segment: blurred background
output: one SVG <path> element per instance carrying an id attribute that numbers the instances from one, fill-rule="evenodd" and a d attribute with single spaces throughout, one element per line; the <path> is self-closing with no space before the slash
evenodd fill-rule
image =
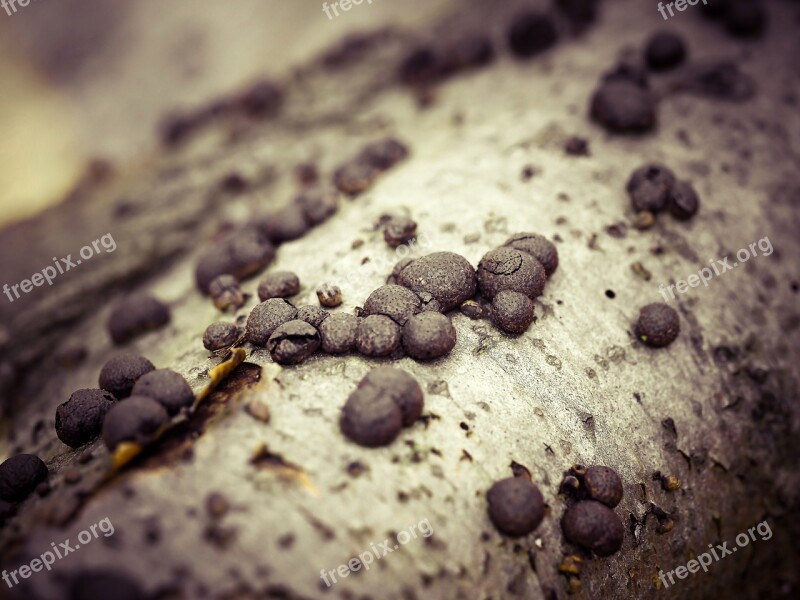
<path id="1" fill-rule="evenodd" d="M 371 29 L 388 24 L 412 26 L 431 19 L 444 3 L 440 0 L 377 0 L 354 7 L 330 20 L 322 10 L 322 0 L 195 0 L 184 2 L 153 0 L 34 0 L 11 15 L 0 9 L 0 81 L 4 82 L 0 102 L 0 226 L 29 216 L 60 199 L 84 173 L 88 161 L 97 157 L 116 163 L 135 161 L 155 146 L 157 125 L 170 110 L 196 107 L 264 75 L 281 77 L 295 65 L 313 56 L 349 32 Z"/>

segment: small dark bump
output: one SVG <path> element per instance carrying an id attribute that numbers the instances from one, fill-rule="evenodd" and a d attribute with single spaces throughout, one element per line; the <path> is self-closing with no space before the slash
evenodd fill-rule
<path id="1" fill-rule="evenodd" d="M 550 48 L 556 43 L 558 35 L 552 18 L 547 14 L 535 12 L 527 12 L 518 15 L 511 24 L 508 30 L 507 36 L 509 47 L 516 58 L 528 59 Z"/>
<path id="2" fill-rule="evenodd" d="M 327 308 L 335 308 L 342 304 L 343 300 L 341 289 L 337 286 L 329 284 L 323 284 L 316 290 L 317 297 L 321 305 Z"/>
<path id="3" fill-rule="evenodd" d="M 676 67 L 685 61 L 686 55 L 686 47 L 683 40 L 679 35 L 668 32 L 659 32 L 652 36 L 648 41 L 645 48 L 645 60 L 649 68 L 654 71 L 665 71 Z"/>
<path id="4" fill-rule="evenodd" d="M 520 292 L 532 299 L 538 297 L 543 292 L 547 277 L 545 269 L 540 262 L 527 253 L 508 246 L 503 246 L 492 250 L 485 254 L 479 263 L 477 273 L 477 277 L 481 292 L 486 298 L 491 299 L 500 291 L 507 290 Z"/>
<path id="5" fill-rule="evenodd" d="M 247 320 L 246 329 L 248 342 L 258 346 L 264 346 L 269 338 L 278 326 L 296 318 L 298 310 L 282 298 L 273 298 L 259 304 L 253 308 Z"/>
<path id="6" fill-rule="evenodd" d="M 355 347 L 356 339 L 356 335 L 359 323 L 359 319 L 353 315 L 345 313 L 333 313 L 322 322 L 319 329 L 322 341 L 322 347 L 324 351 L 330 354 L 342 354 L 352 351 Z"/>
<path id="7" fill-rule="evenodd" d="M 129 396 L 137 379 L 143 375 L 155 369 L 155 367 L 147 358 L 132 354 L 122 354 L 108 360 L 101 369 L 98 381 L 99 387 L 112 393 L 116 398 L 121 399 Z"/>
<path id="8" fill-rule="evenodd" d="M 70 397 L 68 401 L 58 406 L 55 419 L 55 428 L 58 438 L 65 444 L 73 448 L 77 448 L 91 441 L 100 435 L 105 416 L 117 400 L 110 392 L 98 389 L 82 389 L 74 392 Z"/>
<path id="9" fill-rule="evenodd" d="M 0 501 L 14 504 L 22 501 L 30 495 L 40 483 L 48 477 L 48 469 L 44 462 L 37 456 L 32 454 L 17 454 L 4 461 L 0 466 Z"/>
<path id="10" fill-rule="evenodd" d="M 133 388 L 132 395 L 149 397 L 160 403 L 167 411 L 171 415 L 178 413 L 181 409 L 191 406 L 195 399 L 193 391 L 183 376 L 171 369 L 157 369 L 146 374 L 139 378 Z"/>
<path id="11" fill-rule="evenodd" d="M 265 275 L 260 282 L 258 288 L 258 293 L 259 297 L 262 302 L 271 298 L 286 298 L 298 294 L 300 290 L 300 282 L 299 278 L 295 273 L 287 271 L 275 271 Z"/>
<path id="12" fill-rule="evenodd" d="M 409 317 L 419 312 L 422 307 L 422 302 L 418 296 L 408 288 L 397 285 L 384 285 L 373 291 L 364 303 L 364 312 L 366 316 L 377 314 L 388 316 L 400 325 L 405 324 Z"/>
<path id="13" fill-rule="evenodd" d="M 291 320 L 275 329 L 267 343 L 267 348 L 273 360 L 277 363 L 283 365 L 293 365 L 301 363 L 316 352 L 320 345 L 320 334 L 314 327 L 302 320 Z"/>
<path id="14" fill-rule="evenodd" d="M 509 290 L 502 290 L 496 294 L 492 302 L 492 317 L 499 328 L 508 333 L 515 334 L 523 334 L 534 320 L 535 305 L 532 300 L 524 294 Z"/>
<path id="15" fill-rule="evenodd" d="M 310 305 L 305 305 L 298 308 L 296 318 L 302 320 L 319 329 L 322 323 L 330 314 L 328 311 L 318 306 Z"/>
<path id="16" fill-rule="evenodd" d="M 371 315 L 361 320 L 358 325 L 356 337 L 356 347 L 361 354 L 371 357 L 384 357 L 393 353 L 400 346 L 401 331 L 399 325 L 389 317 L 382 315 Z"/>
<path id="17" fill-rule="evenodd" d="M 558 266 L 559 262 L 559 258 L 557 249 L 555 245 L 545 237 L 539 234 L 526 232 L 512 235 L 503 245 L 511 247 L 531 255 L 542 264 L 548 277 L 554 273 Z"/>
<path id="18" fill-rule="evenodd" d="M 417 360 L 431 360 L 448 354 L 454 347 L 456 343 L 456 331 L 448 317 L 438 312 L 423 312 L 410 317 L 405 323 L 402 330 L 402 341 L 403 347 L 408 355 Z"/>
<path id="19" fill-rule="evenodd" d="M 143 333 L 161 328 L 170 321 L 170 312 L 167 306 L 149 294 L 137 293 L 127 296 L 119 301 L 110 314 L 107 324 L 108 330 L 114 344 L 119 345 L 127 342 Z"/>
<path id="20" fill-rule="evenodd" d="M 658 348 L 668 346 L 677 338 L 680 330 L 680 320 L 677 312 L 669 306 L 663 303 L 652 303 L 642 308 L 635 328 L 637 337 L 644 343 L 649 346 Z"/>
<path id="21" fill-rule="evenodd" d="M 604 557 L 614 554 L 621 548 L 624 537 L 624 527 L 619 517 L 608 506 L 593 500 L 586 500 L 577 503 L 567 509 L 562 519 L 562 528 L 565 538 L 570 542 L 593 552 L 599 556 Z"/>
<path id="22" fill-rule="evenodd" d="M 539 488 L 526 477 L 511 477 L 495 482 L 487 492 L 488 510 L 491 521 L 500 532 L 512 537 L 519 537 L 527 535 L 536 529 L 543 519 L 545 510 L 544 500 Z"/>
<path id="23" fill-rule="evenodd" d="M 217 322 L 210 325 L 203 334 L 203 343 L 205 348 L 212 352 L 233 346 L 238 340 L 241 334 L 239 327 L 233 323 L 227 322 Z"/>
<path id="24" fill-rule="evenodd" d="M 108 411 L 103 422 L 102 435 L 104 441 L 109 450 L 113 452 L 121 442 L 130 442 L 141 444 L 148 442 L 150 438 L 160 426 L 167 422 L 169 417 L 165 408 L 158 402 L 150 397 L 142 396 L 132 396 L 117 403 Z"/>

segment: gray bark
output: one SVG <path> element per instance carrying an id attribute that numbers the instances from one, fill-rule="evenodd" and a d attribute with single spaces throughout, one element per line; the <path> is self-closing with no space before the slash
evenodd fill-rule
<path id="1" fill-rule="evenodd" d="M 412 45 L 412 35 L 394 31 L 377 35 L 353 64 L 332 70 L 318 61 L 299 69 L 288 83 L 282 115 L 230 141 L 231 122 L 217 123 L 180 151 L 154 156 L 150 164 L 80 190 L 71 201 L 0 234 L 4 281 L 17 281 L 109 231 L 118 245 L 16 303 L 0 302 L 4 435 L 0 456 L 33 451 L 48 461 L 54 490 L 47 497 L 31 497 L 0 533 L 2 568 L 13 568 L 108 516 L 116 530 L 28 580 L 35 592 L 56 599 L 69 576 L 87 567 L 111 567 L 134 575 L 149 592 L 180 588 L 186 597 L 281 598 L 566 598 L 567 580 L 557 571 L 564 555 L 573 553 L 558 525 L 566 503 L 557 493 L 562 473 L 574 463 L 610 465 L 621 474 L 626 496 L 616 510 L 627 528 L 623 549 L 611 558 L 584 560 L 577 598 L 757 598 L 791 596 L 797 593 L 798 430 L 797 179 L 799 119 L 787 95 L 798 93 L 789 4 L 775 3 L 770 35 L 749 51 L 741 66 L 757 83 L 757 97 L 739 104 L 671 94 L 671 78 L 656 79 L 661 118 L 658 134 L 636 139 L 614 139 L 586 120 L 586 107 L 594 85 L 624 43 L 637 43 L 662 23 L 650 6 L 618 1 L 606 6 L 601 24 L 581 38 L 564 38 L 556 50 L 522 65 L 504 51 L 492 67 L 452 79 L 436 88 L 433 106 L 421 110 L 410 92 L 394 83 L 394 65 Z M 317 283 L 340 284 L 348 312 L 361 304 L 399 259 L 371 224 L 383 212 L 406 212 L 419 222 L 427 249 L 459 252 L 473 263 L 516 231 L 536 231 L 558 240 L 561 263 L 537 304 L 538 321 L 520 338 L 505 337 L 491 323 L 453 314 L 459 342 L 449 357 L 426 365 L 406 358 L 394 363 L 414 374 L 426 391 L 425 418 L 388 448 L 368 450 L 345 441 L 338 428 L 339 409 L 362 376 L 379 361 L 319 354 L 300 366 L 279 369 L 260 348 L 213 394 L 196 419 L 140 462 L 108 479 L 109 456 L 98 441 L 87 464 L 57 440 L 53 427 L 54 409 L 76 389 L 95 386 L 100 366 L 115 352 L 104 326 L 114 300 L 126 289 L 147 289 L 172 306 L 172 323 L 125 346 L 185 375 L 196 390 L 206 385 L 213 360 L 201 345 L 202 332 L 221 315 L 192 283 L 195 260 L 223 221 L 243 222 L 297 193 L 291 170 L 300 162 L 317 161 L 324 178 L 369 141 L 393 134 L 410 146 L 412 156 L 302 239 L 282 246 L 270 268 L 296 271 L 304 284 L 298 304 L 314 303 Z M 702 194 L 701 214 L 686 224 L 661 216 L 654 230 L 611 236 L 606 228 L 631 218 L 624 185 L 631 170 L 652 159 L 667 163 Z M 681 314 L 681 335 L 668 349 L 653 351 L 636 342 L 631 328 L 640 306 L 661 300 L 660 287 L 767 236 L 776 252 L 757 257 L 672 301 Z M 512 461 L 527 467 L 549 505 L 537 532 L 517 541 L 502 537 L 487 519 L 485 493 L 493 481 L 511 475 Z M 774 537 L 757 541 L 665 590 L 658 581 L 659 570 L 669 571 L 766 519 Z M 413 540 L 325 591 L 319 575 L 425 519 L 435 534 Z M 696 58 L 742 56 L 742 47 L 686 13 L 680 22 Z M 513 7 L 475 4 L 430 27 L 454 33 L 487 23 L 499 34 Z M 256 186 L 241 196 L 226 196 L 216 185 L 232 168 L 247 175 Z M 58 366 L 59 350 L 78 340 L 90 353 L 77 368 Z M 590 139 L 591 158 L 566 157 L 561 147 L 571 133 Z M 220 522 L 207 515 L 206 498 L 222 492 L 233 508 Z M 255 420 L 243 408 L 253 400 L 269 404 L 270 423 Z M 681 490 L 665 492 L 654 473 L 678 476 Z M 66 467 L 80 468 L 83 480 L 71 486 L 62 480 Z M 655 532 L 664 513 L 675 523 L 668 533 Z M 526 164 L 537 170 L 530 182 L 519 177 Z M 632 264 L 642 263 L 652 278 L 637 277 Z"/>

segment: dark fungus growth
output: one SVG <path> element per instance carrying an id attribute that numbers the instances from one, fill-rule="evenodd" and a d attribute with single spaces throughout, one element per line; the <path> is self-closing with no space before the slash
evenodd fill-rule
<path id="1" fill-rule="evenodd" d="M 373 291 L 364 303 L 364 312 L 366 316 L 378 314 L 388 316 L 400 325 L 405 324 L 409 317 L 419 312 L 422 308 L 422 303 L 419 297 L 411 290 L 405 287 L 390 284 L 382 286 Z"/>
<path id="2" fill-rule="evenodd" d="M 619 517 L 608 506 L 593 500 L 586 500 L 577 503 L 567 509 L 562 519 L 562 529 L 566 539 L 570 542 L 593 552 L 599 556 L 604 557 L 612 555 L 621 548 L 624 536 L 624 527 Z"/>
<path id="3" fill-rule="evenodd" d="M 471 68 L 484 66 L 492 62 L 494 55 L 494 51 L 490 37 L 477 33 L 471 34 L 463 35 L 447 45 L 444 54 L 444 59 L 448 70 L 455 72 Z"/>
<path id="4" fill-rule="evenodd" d="M 188 383 L 182 375 L 169 369 L 157 369 L 146 374 L 138 379 L 132 390 L 132 396 L 147 396 L 160 403 L 167 411 L 171 415 L 178 413 L 182 408 L 191 406 L 194 401 L 194 394 Z"/>
<path id="5" fill-rule="evenodd" d="M 390 247 L 395 248 L 410 241 L 415 238 L 417 227 L 417 223 L 412 219 L 405 217 L 393 217 L 385 224 L 383 232 L 384 238 L 386 242 Z"/>
<path id="6" fill-rule="evenodd" d="M 393 353 L 399 347 L 401 336 L 400 327 L 389 317 L 382 315 L 370 315 L 359 322 L 356 335 L 356 347 L 361 355 L 372 357 L 384 357 Z"/>
<path id="7" fill-rule="evenodd" d="M 616 507 L 622 499 L 624 494 L 623 489 L 622 482 L 617 472 L 608 467 L 596 465 L 586 468 L 582 477 L 582 481 L 585 491 L 589 498 L 600 502 L 611 508 Z"/>
<path id="8" fill-rule="evenodd" d="M 636 336 L 644 343 L 649 346 L 658 348 L 668 346 L 677 338 L 680 330 L 680 322 L 678 314 L 673 308 L 663 303 L 652 303 L 642 308 L 635 328 Z"/>
<path id="9" fill-rule="evenodd" d="M 403 425 L 407 427 L 411 426 L 420 418 L 424 405 L 423 391 L 415 378 L 405 371 L 391 367 L 378 367 L 371 370 L 358 384 L 358 388 L 369 394 L 376 396 L 381 395 L 386 395 L 399 407 L 403 416 Z"/>
<path id="10" fill-rule="evenodd" d="M 209 285 L 209 294 L 215 306 L 218 310 L 225 311 L 231 307 L 236 310 L 244 305 L 245 301 L 244 295 L 240 287 L 238 279 L 232 275 L 224 274 L 213 279 Z"/>
<path id="11" fill-rule="evenodd" d="M 613 133 L 631 134 L 642 133 L 652 130 L 656 124 L 656 101 L 648 90 L 632 80 L 619 78 L 602 82 L 594 93 L 591 102 L 590 112 L 592 119 Z"/>
<path id="12" fill-rule="evenodd" d="M 195 273 L 196 283 L 199 289 L 204 293 L 208 293 L 210 284 L 219 275 L 227 274 L 235 276 L 238 280 L 243 280 L 253 276 L 262 271 L 273 259 L 275 252 L 275 248 L 263 232 L 254 227 L 246 227 L 224 239 L 224 240 L 202 254 L 198 262 Z"/>
<path id="13" fill-rule="evenodd" d="M 467 300 L 463 302 L 459 308 L 460 312 L 469 318 L 473 320 L 481 319 L 484 315 L 484 311 L 481 305 L 477 302 L 473 300 Z"/>
<path id="14" fill-rule="evenodd" d="M 297 314 L 296 308 L 283 299 L 275 298 L 265 301 L 255 306 L 248 317 L 246 325 L 247 340 L 251 343 L 258 346 L 264 346 L 269 338 L 278 326 L 296 318 Z"/>
<path id="15" fill-rule="evenodd" d="M 429 46 L 421 46 L 414 49 L 403 58 L 398 69 L 398 77 L 404 83 L 409 85 L 422 86 L 433 84 L 443 76 L 446 71 L 446 67 L 442 58 L 435 49 Z"/>
<path id="16" fill-rule="evenodd" d="M 680 220 L 689 220 L 699 211 L 699 198 L 695 190 L 689 183 L 682 181 L 678 181 L 672 188 L 668 204 L 668 208 L 673 217 Z"/>
<path id="17" fill-rule="evenodd" d="M 527 253 L 508 246 L 503 246 L 492 250 L 485 254 L 479 263 L 477 273 L 477 277 L 481 293 L 490 300 L 494 298 L 497 293 L 504 290 L 517 291 L 532 299 L 538 297 L 543 292 L 547 277 L 545 269 L 540 262 Z"/>
<path id="18" fill-rule="evenodd" d="M 255 118 L 262 118 L 272 116 L 280 109 L 283 99 L 283 92 L 279 85 L 271 81 L 264 80 L 253 85 L 240 96 L 239 103 L 243 112 L 249 116 Z"/>
<path id="19" fill-rule="evenodd" d="M 318 225 L 324 222 L 332 216 L 338 209 L 338 196 L 333 190 L 324 190 L 315 188 L 307 191 L 297 197 L 295 201 L 301 208 L 303 214 L 308 224 L 313 227 Z"/>
<path id="20" fill-rule="evenodd" d="M 160 328 L 170 321 L 170 312 L 167 306 L 149 294 L 138 293 L 127 296 L 117 303 L 111 313 L 107 323 L 108 330 L 114 344 L 120 345 L 134 338 L 143 333 Z"/>
<path id="21" fill-rule="evenodd" d="M 517 16 L 510 25 L 507 36 L 509 47 L 515 56 L 522 59 L 528 59 L 546 50 L 555 44 L 557 40 L 557 32 L 552 18 L 548 15 L 536 12 L 527 12 Z"/>
<path id="22" fill-rule="evenodd" d="M 556 246 L 545 237 L 539 234 L 524 232 L 512 235 L 504 244 L 504 246 L 509 246 L 526 253 L 532 256 L 542 264 L 548 277 L 557 269 L 559 262 L 558 252 Z"/>
<path id="23" fill-rule="evenodd" d="M 683 40 L 679 35 L 669 32 L 659 32 L 652 36 L 648 41 L 645 48 L 645 60 L 649 69 L 656 71 L 665 71 L 676 67 L 683 63 L 686 57 L 686 47 Z"/>
<path id="24" fill-rule="evenodd" d="M 308 231 L 309 226 L 304 213 L 303 207 L 296 202 L 290 202 L 289 204 L 260 218 L 258 222 L 259 226 L 263 232 L 272 243 L 277 245 L 301 238 Z"/>
<path id="25" fill-rule="evenodd" d="M 726 4 L 728 5 L 724 15 L 724 20 L 727 30 L 733 35 L 739 37 L 753 37 L 758 36 L 763 33 L 767 23 L 767 15 L 763 6 L 760 2 L 753 0 L 732 0 Z"/>
<path id="26" fill-rule="evenodd" d="M 419 294 L 428 292 L 439 304 L 439 308 L 443 313 L 456 307 L 475 294 L 476 286 L 476 277 L 475 270 L 465 258 L 452 252 L 436 252 L 411 261 L 395 275 L 397 283 Z"/>
<path id="27" fill-rule="evenodd" d="M 146 373 L 156 368 L 147 358 L 132 354 L 123 354 L 109 359 L 101 369 L 99 376 L 99 387 L 112 393 L 116 398 L 121 399 L 129 396 L 137 379 Z"/>
<path id="28" fill-rule="evenodd" d="M 340 425 L 343 434 L 352 441 L 362 446 L 369 447 L 378 447 L 388 445 L 396 439 L 402 429 L 403 423 L 402 411 L 398 406 L 387 394 L 376 394 L 371 390 L 364 390 L 356 389 L 349 397 L 342 410 Z"/>
<path id="29" fill-rule="evenodd" d="M 109 410 L 103 422 L 102 435 L 103 440 L 110 451 L 114 451 L 121 442 L 133 442 L 139 444 L 145 444 L 161 425 L 167 422 L 169 417 L 165 408 L 158 401 L 146 396 L 132 396 L 127 399 L 117 403 Z"/>
<path id="30" fill-rule="evenodd" d="M 571 136 L 564 142 L 564 150 L 567 155 L 574 156 L 585 157 L 590 156 L 589 143 L 587 139 L 576 136 Z"/>
<path id="31" fill-rule="evenodd" d="M 234 323 L 226 322 L 217 322 L 210 325 L 205 331 L 203 337 L 203 343 L 205 348 L 212 352 L 233 346 L 237 341 L 241 334 L 240 329 Z"/>
<path id="32" fill-rule="evenodd" d="M 116 398 L 109 392 L 98 389 L 82 389 L 74 392 L 70 397 L 68 401 L 58 406 L 55 418 L 55 428 L 58 438 L 65 444 L 73 448 L 77 448 L 91 441 L 100 435 L 105 415 L 114 405 Z"/>
<path id="33" fill-rule="evenodd" d="M 430 360 L 446 355 L 456 346 L 456 331 L 450 319 L 446 316 L 438 312 L 423 312 L 410 317 L 402 328 L 402 340 L 403 348 L 409 356 L 417 360 Z"/>
<path id="34" fill-rule="evenodd" d="M 525 332 L 533 321 L 534 317 L 535 306 L 532 300 L 524 294 L 508 290 L 504 290 L 497 293 L 492 302 L 492 314 L 494 321 L 500 329 L 511 334 L 520 334 Z"/>
<path id="35" fill-rule="evenodd" d="M 386 138 L 365 146 L 357 156 L 338 168 L 334 173 L 333 180 L 336 187 L 342 192 L 351 195 L 355 195 L 366 190 L 381 173 L 391 168 L 408 156 L 408 150 L 405 144 L 394 138 Z"/>
<path id="36" fill-rule="evenodd" d="M 637 212 L 646 211 L 656 213 L 665 208 L 670 198 L 676 179 L 674 173 L 669 169 L 661 164 L 653 163 L 637 168 L 630 176 L 626 186 L 626 190 L 630 197 L 633 207 Z"/>
<path id="37" fill-rule="evenodd" d="M 302 320 L 319 329 L 323 321 L 327 319 L 330 314 L 328 311 L 318 306 L 310 305 L 305 305 L 298 308 L 296 318 Z"/>
<path id="38" fill-rule="evenodd" d="M 301 363 L 313 354 L 320 347 L 320 334 L 314 327 L 304 321 L 295 319 L 281 325 L 273 332 L 267 343 L 267 348 L 273 360 L 277 363 L 283 365 L 292 365 Z"/>
<path id="39" fill-rule="evenodd" d="M 70 585 L 70 600 L 107 600 L 112 598 L 116 600 L 145 600 L 145 595 L 138 583 L 125 574 L 113 571 L 99 570 L 84 571 L 75 576 Z"/>
<path id="40" fill-rule="evenodd" d="M 259 300 L 264 301 L 273 298 L 286 298 L 298 294 L 300 290 L 300 282 L 299 278 L 295 273 L 287 271 L 275 271 L 265 275 L 260 282 L 258 288 Z"/>
<path id="41" fill-rule="evenodd" d="M 513 537 L 520 537 L 528 534 L 535 530 L 543 519 L 545 507 L 543 497 L 537 486 L 525 477 L 511 477 L 495 482 L 487 492 L 488 510 L 490 519 L 494 525 L 501 533 Z"/>
<path id="42" fill-rule="evenodd" d="M 337 286 L 329 284 L 323 284 L 316 290 L 317 297 L 321 305 L 328 308 L 334 308 L 340 306 L 343 300 L 341 289 Z"/>
<path id="43" fill-rule="evenodd" d="M 0 466 L 0 500 L 11 503 L 16 503 L 20 502 L 30 495 L 39 484 L 46 479 L 48 472 L 47 466 L 39 457 L 31 454 L 17 454 L 4 461 Z"/>
<path id="44" fill-rule="evenodd" d="M 359 324 L 359 320 L 356 316 L 345 313 L 334 313 L 322 322 L 319 328 L 322 341 L 322 347 L 325 352 L 331 354 L 341 354 L 349 352 L 353 350 L 355 346 L 357 329 Z"/>
<path id="45" fill-rule="evenodd" d="M 563 14 L 576 30 L 583 30 L 594 22 L 597 16 L 599 0 L 556 0 L 555 5 L 557 9 Z"/>

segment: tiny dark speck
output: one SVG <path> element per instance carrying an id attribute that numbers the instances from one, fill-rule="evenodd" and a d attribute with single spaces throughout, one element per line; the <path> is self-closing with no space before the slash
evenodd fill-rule
<path id="1" fill-rule="evenodd" d="M 610 299 L 611 299 L 615 298 L 616 295 L 614 291 L 609 289 L 605 291 L 605 295 Z"/>

